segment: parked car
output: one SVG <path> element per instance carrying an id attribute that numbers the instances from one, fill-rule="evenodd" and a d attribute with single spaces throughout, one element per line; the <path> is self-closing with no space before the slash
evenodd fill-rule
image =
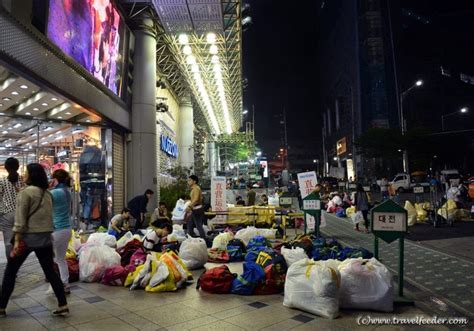
<path id="1" fill-rule="evenodd" d="M 429 187 L 429 183 L 426 176 L 425 172 L 415 172 L 410 175 L 406 173 L 400 173 L 396 174 L 393 180 L 389 183 L 394 191 L 401 193 L 411 190 L 417 186 L 421 186 L 425 188 L 425 191 Z"/>
<path id="2" fill-rule="evenodd" d="M 460 184 L 461 180 L 461 176 L 458 170 L 456 169 L 451 169 L 447 170 L 443 170 L 441 171 L 441 175 L 445 177 L 446 183 L 449 183 L 449 186 L 457 186 Z"/>

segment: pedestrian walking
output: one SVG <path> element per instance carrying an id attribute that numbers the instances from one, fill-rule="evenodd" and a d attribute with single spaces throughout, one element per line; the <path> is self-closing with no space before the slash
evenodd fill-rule
<path id="1" fill-rule="evenodd" d="M 385 200 L 389 198 L 389 194 L 388 189 L 389 184 L 387 179 L 388 178 L 384 177 L 380 180 L 380 188 L 383 200 Z"/>
<path id="2" fill-rule="evenodd" d="M 194 228 L 197 228 L 200 237 L 206 240 L 206 235 L 203 227 L 204 219 L 204 211 L 202 197 L 202 192 L 200 186 L 198 185 L 199 181 L 198 177 L 195 175 L 191 175 L 188 179 L 188 184 L 191 189 L 190 198 L 191 196 L 191 201 L 187 209 L 188 212 L 191 212 L 191 216 L 187 227 L 187 231 L 190 236 L 194 236 Z"/>
<path id="3" fill-rule="evenodd" d="M 369 231 L 368 215 L 369 205 L 367 193 L 365 192 L 363 187 L 362 184 L 357 184 L 355 198 L 355 202 L 356 212 L 361 212 L 363 216 L 364 223 L 366 231 L 367 234 Z M 355 226 L 355 231 L 360 231 L 359 227 L 359 223 L 358 222 Z"/>
<path id="4" fill-rule="evenodd" d="M 55 187 L 50 191 L 53 199 L 53 225 L 54 227 L 53 238 L 54 260 L 58 266 L 61 280 L 63 284 L 65 293 L 70 294 L 69 281 L 69 274 L 68 265 L 65 259 L 67 249 L 72 233 L 72 228 L 70 219 L 71 215 L 71 194 L 69 190 L 71 177 L 67 171 L 60 169 L 53 172 L 53 177 L 57 183 Z M 52 294 L 53 292 L 52 288 L 47 292 Z"/>
<path id="5" fill-rule="evenodd" d="M 66 316 L 69 312 L 63 285 L 59 276 L 54 270 L 52 237 L 53 227 L 53 201 L 51 193 L 48 190 L 48 180 L 45 172 L 42 166 L 38 163 L 28 164 L 25 179 L 26 187 L 19 193 L 18 198 L 13 229 L 14 235 L 14 242 L 10 257 L 5 270 L 2 283 L 2 290 L 0 296 L 0 317 L 6 317 L 5 310 L 11 295 L 14 289 L 16 277 L 21 266 L 31 252 L 35 252 L 46 278 L 50 283 L 58 301 L 58 309 L 52 312 L 55 316 Z"/>
<path id="6" fill-rule="evenodd" d="M 0 179 L 0 229 L 3 233 L 6 257 L 8 258 L 10 254 L 12 245 L 11 244 L 13 233 L 13 226 L 16 207 L 17 195 L 24 186 L 23 178 L 18 174 L 19 162 L 16 158 L 11 157 L 6 159 L 4 166 L 9 176 Z"/>
<path id="7" fill-rule="evenodd" d="M 254 191 L 251 183 L 250 182 L 247 186 L 247 206 L 254 206 L 256 202 L 256 192 Z"/>

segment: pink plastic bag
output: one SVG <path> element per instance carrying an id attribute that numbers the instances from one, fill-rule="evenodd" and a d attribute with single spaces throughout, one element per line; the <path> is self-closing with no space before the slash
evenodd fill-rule
<path id="1" fill-rule="evenodd" d="M 114 265 L 114 266 L 107 268 L 102 279 L 102 284 L 113 286 L 123 286 L 123 285 L 128 274 L 128 270 L 120 265 Z"/>
<path id="2" fill-rule="evenodd" d="M 144 264 L 146 261 L 147 255 L 145 251 L 141 248 L 138 248 L 133 254 L 130 259 L 129 267 L 130 266 L 136 266 Z"/>

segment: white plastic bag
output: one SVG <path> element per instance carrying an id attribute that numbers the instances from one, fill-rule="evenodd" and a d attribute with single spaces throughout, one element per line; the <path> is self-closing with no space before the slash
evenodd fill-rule
<path id="1" fill-rule="evenodd" d="M 117 242 L 117 250 L 118 250 L 126 246 L 126 244 L 134 239 L 134 238 L 133 234 L 129 231 L 123 235 Z"/>
<path id="2" fill-rule="evenodd" d="M 338 195 L 337 195 L 333 197 L 332 202 L 333 202 L 335 206 L 339 206 L 342 205 L 342 200 L 340 196 Z"/>
<path id="3" fill-rule="evenodd" d="M 158 263 L 157 269 L 155 273 L 152 277 L 148 285 L 152 288 L 156 286 L 157 286 L 168 278 L 169 274 L 169 270 L 167 266 L 167 265 L 160 261 L 156 262 Z"/>
<path id="4" fill-rule="evenodd" d="M 184 242 L 182 241 L 186 240 L 186 233 L 183 229 L 183 227 L 182 225 L 174 224 L 173 227 L 173 231 L 171 235 L 179 242 Z M 168 241 L 171 241 L 170 238 L 168 238 Z"/>
<path id="5" fill-rule="evenodd" d="M 117 245 L 117 241 L 115 237 L 115 236 L 107 234 L 108 233 L 94 233 L 89 236 L 89 237 L 87 241 L 88 244 L 92 244 L 101 246 L 106 245 L 114 249 Z"/>
<path id="6" fill-rule="evenodd" d="M 185 200 L 179 199 L 176 203 L 175 207 L 172 212 L 172 221 L 176 221 L 181 222 L 184 220 L 186 213 L 186 208 L 190 205 L 190 201 L 186 202 Z"/>
<path id="7" fill-rule="evenodd" d="M 358 211 L 352 215 L 351 218 L 352 221 L 354 225 L 356 225 L 360 223 L 364 222 L 363 215 L 361 211 Z"/>
<path id="8" fill-rule="evenodd" d="M 291 308 L 295 308 L 317 315 L 333 319 L 337 317 L 339 313 L 339 298 L 340 276 L 339 271 L 309 259 L 302 259 L 292 264 L 288 270 L 285 283 L 284 300 L 283 305 Z"/>
<path id="9" fill-rule="evenodd" d="M 264 237 L 268 239 L 275 239 L 276 237 L 277 229 L 257 229 L 257 234 Z"/>
<path id="10" fill-rule="evenodd" d="M 153 254 L 148 254 L 147 257 L 146 261 L 143 267 L 136 278 L 134 279 L 133 283 L 130 288 L 131 291 L 138 288 L 144 288 L 147 286 L 151 279 L 152 263 L 152 259 L 155 259 Z"/>
<path id="11" fill-rule="evenodd" d="M 283 256 L 289 268 L 293 263 L 294 263 L 302 259 L 304 259 L 308 258 L 307 254 L 305 252 L 301 247 L 289 248 L 282 247 L 281 249 L 281 253 Z"/>
<path id="12" fill-rule="evenodd" d="M 81 250 L 79 261 L 80 280 L 84 282 L 97 282 L 101 280 L 106 269 L 114 265 L 120 265 L 121 259 L 120 255 L 112 248 L 105 246 L 87 246 Z"/>
<path id="13" fill-rule="evenodd" d="M 392 274 L 384 265 L 374 258 L 370 260 L 359 258 L 357 259 L 348 259 L 344 261 L 339 265 L 339 269 L 341 276 L 341 292 L 340 303 L 342 308 L 383 311 L 384 312 L 393 312 L 393 307 L 394 293 L 392 278 Z"/>
<path id="14" fill-rule="evenodd" d="M 245 244 L 247 246 L 250 240 L 256 236 L 258 235 L 258 231 L 255 227 L 251 226 L 249 226 L 245 228 L 238 231 L 235 236 L 235 239 L 239 239 L 243 241 Z"/>
<path id="15" fill-rule="evenodd" d="M 234 238 L 233 234 L 229 232 L 225 232 L 216 236 L 213 241 L 212 247 L 213 249 L 226 250 L 227 248 L 228 242 Z"/>
<path id="16" fill-rule="evenodd" d="M 201 238 L 187 238 L 181 245 L 179 251 L 179 256 L 188 269 L 192 270 L 201 268 L 206 264 L 208 259 L 208 255 L 207 246 L 205 240 Z"/>

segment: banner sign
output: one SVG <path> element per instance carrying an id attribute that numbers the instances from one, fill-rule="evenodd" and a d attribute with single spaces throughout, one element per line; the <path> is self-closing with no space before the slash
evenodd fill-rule
<path id="1" fill-rule="evenodd" d="M 298 179 L 300 191 L 302 199 L 303 199 L 312 192 L 314 191 L 315 187 L 318 183 L 317 178 L 315 171 L 310 171 L 312 172 L 298 173 Z"/>
<path id="2" fill-rule="evenodd" d="M 227 194 L 226 189 L 226 177 L 212 177 L 211 182 L 211 207 L 213 211 L 227 211 L 227 203 L 226 198 Z M 226 216 L 222 215 L 218 215 L 213 219 L 214 223 L 225 222 Z"/>

